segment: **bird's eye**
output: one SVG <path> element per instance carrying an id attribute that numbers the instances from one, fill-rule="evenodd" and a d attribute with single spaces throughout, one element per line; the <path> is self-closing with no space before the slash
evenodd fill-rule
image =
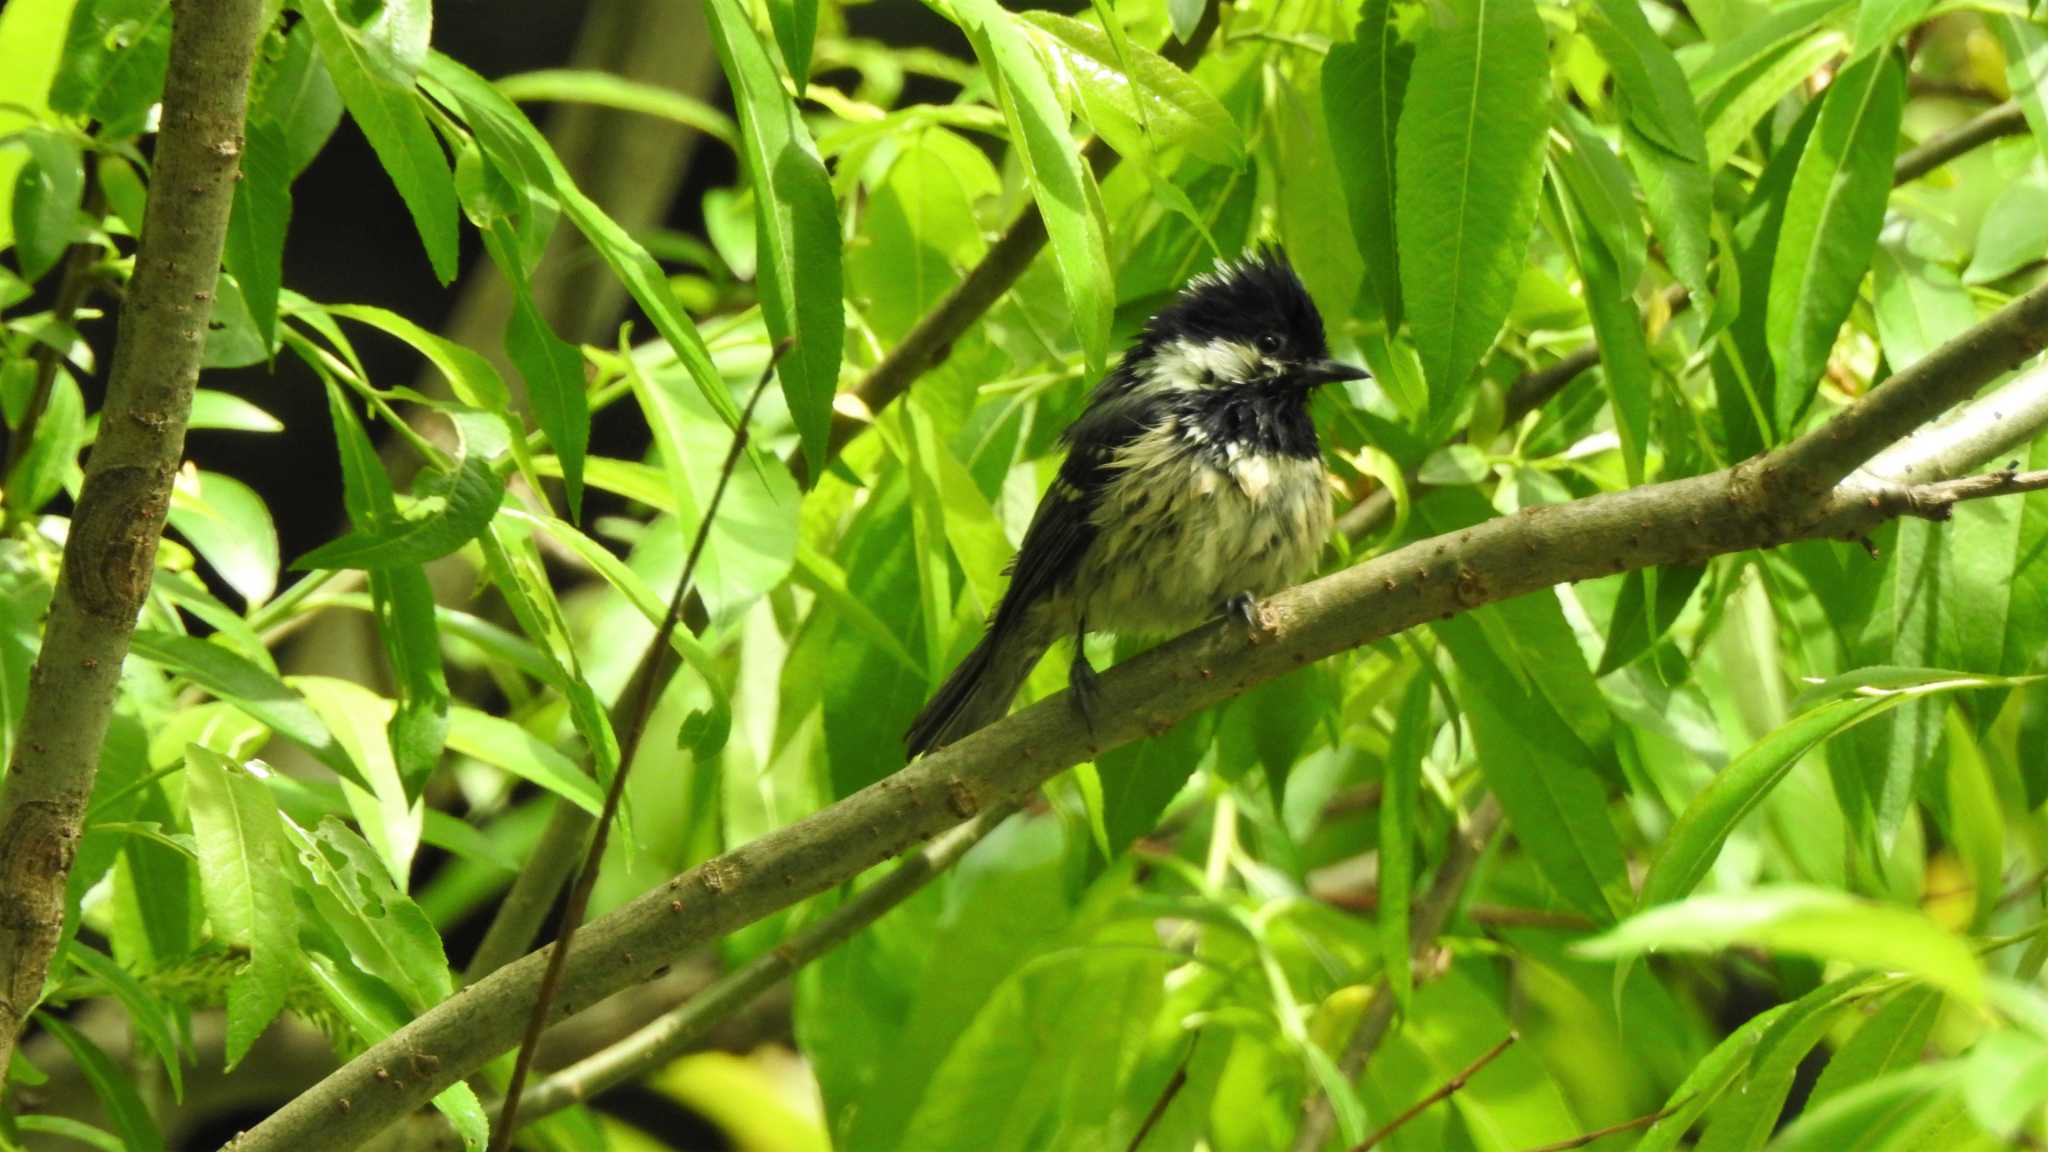
<path id="1" fill-rule="evenodd" d="M 1277 353 L 1282 347 L 1282 339 L 1277 333 L 1269 332 L 1264 332 L 1257 337 L 1257 344 L 1260 350 L 1266 353 Z"/>

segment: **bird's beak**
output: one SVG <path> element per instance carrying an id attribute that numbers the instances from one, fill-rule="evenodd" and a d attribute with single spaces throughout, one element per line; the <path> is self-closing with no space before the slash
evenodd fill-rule
<path id="1" fill-rule="evenodd" d="M 1365 369 L 1349 365 L 1333 359 L 1319 359 L 1302 364 L 1297 371 L 1298 378 L 1308 385 L 1313 386 L 1329 383 L 1360 380 L 1369 378 L 1371 374 Z"/>

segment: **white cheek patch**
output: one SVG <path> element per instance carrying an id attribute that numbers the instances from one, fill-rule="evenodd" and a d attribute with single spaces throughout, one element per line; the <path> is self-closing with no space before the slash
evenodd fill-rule
<path id="1" fill-rule="evenodd" d="M 1192 391 L 1223 384 L 1244 382 L 1257 377 L 1261 359 L 1255 348 L 1233 341 L 1194 341 L 1182 339 L 1162 346 L 1153 356 L 1149 368 L 1150 383 L 1156 388 L 1172 391 Z"/>

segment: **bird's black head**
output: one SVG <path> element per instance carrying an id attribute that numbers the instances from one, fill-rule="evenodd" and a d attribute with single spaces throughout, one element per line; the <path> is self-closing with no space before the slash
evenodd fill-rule
<path id="1" fill-rule="evenodd" d="M 1264 244 L 1235 262 L 1219 261 L 1216 269 L 1193 279 L 1175 301 L 1152 318 L 1131 357 L 1132 367 L 1150 377 L 1145 383 L 1174 390 L 1251 386 L 1304 393 L 1323 382 L 1364 378 L 1365 372 L 1329 359 L 1324 326 L 1318 310 L 1281 250 Z"/>

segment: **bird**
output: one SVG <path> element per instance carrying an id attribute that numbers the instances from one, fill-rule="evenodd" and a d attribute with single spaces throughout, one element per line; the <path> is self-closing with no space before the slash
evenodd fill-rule
<path id="1" fill-rule="evenodd" d="M 1264 243 L 1194 278 L 1148 322 L 1061 436 L 1068 455 L 1034 512 L 1008 572 L 1009 582 L 978 643 L 936 691 L 904 735 L 909 760 L 935 751 L 1005 716 L 1025 679 L 1055 641 L 1071 637 L 1075 645 L 1068 681 L 1074 706 L 1093 731 L 1098 687 L 1081 639 L 1090 631 L 1171 635 L 1222 614 L 1257 628 L 1257 600 L 1303 579 L 1312 570 L 1332 528 L 1330 491 L 1310 408 L 1311 395 L 1323 384 L 1366 379 L 1370 373 L 1330 358 L 1322 316 L 1281 247 Z"/>

